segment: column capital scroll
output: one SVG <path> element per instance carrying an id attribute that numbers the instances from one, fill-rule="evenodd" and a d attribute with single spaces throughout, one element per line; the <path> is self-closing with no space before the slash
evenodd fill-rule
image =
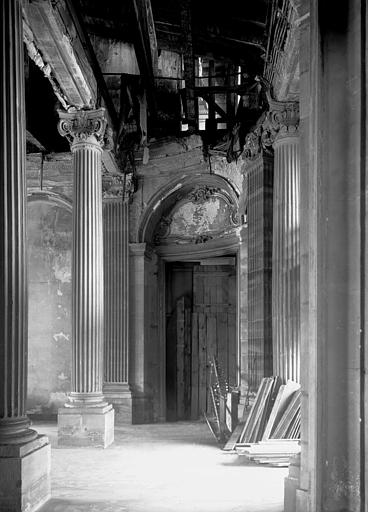
<path id="1" fill-rule="evenodd" d="M 265 154 L 272 155 L 272 147 L 274 140 L 274 131 L 265 123 L 259 125 L 251 132 L 246 136 L 244 145 L 243 158 L 246 162 L 252 162 L 256 160 Z"/>
<path id="2" fill-rule="evenodd" d="M 107 121 L 104 108 L 93 110 L 78 110 L 66 112 L 64 111 L 58 110 L 59 117 L 58 130 L 61 135 L 67 138 L 71 145 L 72 149 L 74 145 L 81 143 L 88 143 L 97 145 L 102 149 L 106 142 L 110 146 L 111 133 L 111 129 L 107 128 Z"/>
<path id="3" fill-rule="evenodd" d="M 282 138 L 289 137 L 298 136 L 299 132 L 299 124 L 300 120 L 299 109 L 299 103 L 294 101 L 286 102 L 278 102 L 270 99 L 269 103 L 270 109 L 268 113 L 264 124 L 274 135 L 274 140 L 276 141 Z"/>

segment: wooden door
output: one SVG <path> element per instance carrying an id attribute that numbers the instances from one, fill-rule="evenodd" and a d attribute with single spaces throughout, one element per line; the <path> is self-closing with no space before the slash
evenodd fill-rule
<path id="1" fill-rule="evenodd" d="M 234 266 L 205 266 L 195 265 L 193 271 L 193 302 L 192 325 L 191 376 L 191 419 L 197 419 L 206 411 L 209 400 L 208 392 L 210 368 L 210 361 L 214 356 L 217 360 L 225 378 L 231 386 L 236 385 L 237 367 L 236 290 L 236 274 Z"/>
<path id="2" fill-rule="evenodd" d="M 167 351 L 166 355 L 168 361 L 166 374 L 167 386 L 166 392 L 167 396 L 167 417 L 168 421 L 186 420 L 190 418 L 191 380 L 191 329 L 192 311 L 190 298 L 183 296 L 176 301 L 176 305 L 167 325 Z"/>

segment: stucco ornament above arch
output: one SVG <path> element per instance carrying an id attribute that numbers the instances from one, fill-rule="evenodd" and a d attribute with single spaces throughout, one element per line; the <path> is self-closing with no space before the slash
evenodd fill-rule
<path id="1" fill-rule="evenodd" d="M 212 174 L 187 177 L 172 182 L 152 198 L 142 216 L 138 236 L 140 242 L 146 242 L 152 245 L 193 244 L 202 244 L 208 241 L 232 235 L 239 225 L 238 206 L 238 195 L 229 181 L 220 176 Z"/>

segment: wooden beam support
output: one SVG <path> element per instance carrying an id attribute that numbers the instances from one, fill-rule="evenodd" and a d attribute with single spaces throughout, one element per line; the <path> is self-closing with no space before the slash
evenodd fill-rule
<path id="1" fill-rule="evenodd" d="M 195 131 L 198 126 L 198 106 L 194 91 L 195 85 L 195 62 L 193 46 L 192 21 L 192 9 L 191 0 L 180 0 L 181 18 L 182 51 L 183 54 L 185 87 L 186 89 L 186 112 L 189 131 Z"/>
<path id="2" fill-rule="evenodd" d="M 150 2 L 150 0 L 132 0 L 132 4 L 137 28 L 135 49 L 139 67 L 147 92 L 147 98 L 152 116 L 156 111 L 156 103 L 154 95 L 154 77 L 153 64 L 151 50 L 151 46 L 149 34 L 149 25 L 147 15 L 147 7 L 146 2 Z"/>
<path id="3" fill-rule="evenodd" d="M 195 87 L 194 92 L 196 96 L 203 97 L 203 94 L 216 94 L 227 93 L 232 92 L 240 95 L 247 94 L 250 88 L 254 83 L 254 81 L 250 81 L 239 85 L 233 85 L 207 86 L 201 86 Z"/>
<path id="4" fill-rule="evenodd" d="M 40 152 L 44 153 L 46 152 L 46 148 L 27 130 L 26 131 L 26 141 L 28 142 L 37 148 Z"/>
<path id="5" fill-rule="evenodd" d="M 223 27 L 219 35 L 219 27 L 206 25 L 205 26 L 201 25 L 198 27 L 192 25 L 192 33 L 195 41 L 200 40 L 209 44 L 220 41 L 238 46 L 242 49 L 246 46 L 255 47 L 259 49 L 262 53 L 266 51 L 265 45 L 267 41 L 260 35 L 250 35 L 244 36 L 244 32 L 240 32 L 236 33 L 228 30 L 224 32 Z M 179 25 L 166 22 L 156 21 L 155 23 L 157 32 L 164 34 L 176 36 L 180 36 L 181 30 L 181 26 Z"/>
<path id="6" fill-rule="evenodd" d="M 233 120 L 235 116 L 236 94 L 233 92 L 228 90 L 226 94 L 226 110 L 229 118 Z M 228 65 L 227 68 L 226 80 L 225 83 L 228 88 L 233 86 L 237 84 L 238 75 L 236 74 L 237 70 L 237 67 L 233 65 Z"/>
<path id="7" fill-rule="evenodd" d="M 103 99 L 114 129 L 118 130 L 118 115 L 111 97 L 106 83 L 89 36 L 88 32 L 87 32 L 81 12 L 79 0 L 66 0 L 67 6 L 74 23 L 80 39 L 96 79 L 98 88 L 101 94 Z"/>
<path id="8" fill-rule="evenodd" d="M 209 111 L 208 116 L 211 121 L 215 120 L 216 114 L 216 107 L 215 98 L 209 95 L 206 96 L 208 97 L 204 98 L 207 102 L 209 107 Z M 214 80 L 215 68 L 214 61 L 212 58 L 210 61 L 209 59 L 208 81 L 208 86 L 211 87 L 214 85 Z"/>
<path id="9" fill-rule="evenodd" d="M 209 107 L 209 115 L 210 113 L 209 119 L 213 118 L 214 119 L 215 117 L 214 112 L 218 113 L 226 122 L 228 120 L 228 116 L 226 112 L 221 108 L 209 94 L 205 94 L 200 96 L 208 103 Z M 213 116 L 212 114 L 213 111 Z"/>

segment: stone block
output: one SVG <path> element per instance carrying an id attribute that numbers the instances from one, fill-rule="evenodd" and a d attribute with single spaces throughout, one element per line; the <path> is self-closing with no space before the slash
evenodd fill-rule
<path id="1" fill-rule="evenodd" d="M 313 512 L 311 511 L 309 495 L 306 491 L 301 489 L 297 489 L 296 492 L 296 512 Z"/>
<path id="2" fill-rule="evenodd" d="M 111 405 L 101 407 L 92 407 L 88 408 L 66 407 L 59 409 L 58 414 L 58 445 L 68 447 L 98 447 L 105 448 L 114 442 L 114 410 Z"/>
<path id="3" fill-rule="evenodd" d="M 103 392 L 104 396 L 109 403 L 112 404 L 115 411 L 115 424 L 117 425 L 132 424 L 132 394 L 129 388 L 129 385 L 125 383 L 107 383 L 104 385 Z"/>
<path id="4" fill-rule="evenodd" d="M 132 414 L 132 424 L 138 424 L 153 423 L 153 409 L 152 398 L 147 396 L 136 396 L 135 397 L 133 393 Z"/>
<path id="5" fill-rule="evenodd" d="M 284 512 L 296 512 L 296 492 L 299 485 L 299 479 L 289 476 L 285 478 L 284 485 Z"/>
<path id="6" fill-rule="evenodd" d="M 0 510 L 3 512 L 33 512 L 37 510 L 50 499 L 51 495 L 50 470 L 51 470 L 51 451 L 49 442 L 47 436 L 41 435 L 32 441 L 21 445 L 8 445 L 0 446 Z"/>

